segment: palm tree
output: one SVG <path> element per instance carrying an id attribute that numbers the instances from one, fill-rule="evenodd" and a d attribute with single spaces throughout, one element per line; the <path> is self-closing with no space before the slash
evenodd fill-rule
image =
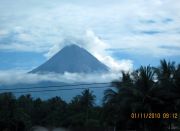
<path id="1" fill-rule="evenodd" d="M 174 90 L 173 91 L 175 92 L 173 92 L 176 97 L 177 101 L 177 103 L 179 106 L 179 111 L 180 109 L 180 64 L 179 64 L 176 69 L 175 71 L 173 80 L 175 80 L 173 82 L 174 86 Z"/>
<path id="2" fill-rule="evenodd" d="M 144 121 L 133 122 L 129 117 L 131 112 L 153 112 L 156 108 L 156 106 L 162 104 L 162 101 L 157 97 L 156 96 L 156 92 L 157 90 L 155 86 L 154 73 L 154 71 L 152 67 L 148 66 L 146 67 L 141 67 L 137 70 L 132 73 L 132 74 L 122 72 L 122 80 L 118 81 L 112 82 L 112 85 L 115 86 L 115 89 L 109 89 L 105 91 L 105 95 L 104 100 L 106 106 L 109 105 L 114 106 L 116 110 L 115 113 L 118 114 L 119 123 L 124 123 L 123 126 L 125 125 L 128 127 L 132 126 L 134 128 L 148 128 L 149 123 L 150 125 L 155 124 L 147 120 L 146 124 Z M 114 117 L 115 119 L 118 117 Z"/>
<path id="3" fill-rule="evenodd" d="M 174 87 L 173 91 L 175 104 L 174 105 L 175 112 L 179 112 L 178 113 L 180 112 L 180 64 L 178 65 L 177 66 L 175 70 L 173 81 Z M 180 129 L 180 123 L 179 125 L 180 121 L 180 120 L 174 122 L 178 124 L 177 125 Z"/>
<path id="4" fill-rule="evenodd" d="M 112 103 L 118 101 L 118 100 L 119 97 L 117 97 L 121 94 L 124 94 L 121 92 L 130 92 L 128 91 L 132 88 L 133 84 L 133 81 L 130 76 L 130 75 L 129 71 L 128 73 L 122 72 L 122 80 L 118 81 L 120 80 L 117 80 L 112 82 L 112 86 L 116 88 L 112 89 L 107 89 L 104 94 L 105 94 L 104 97 L 104 98 L 103 102 L 106 103 L 110 102 Z"/>
<path id="5" fill-rule="evenodd" d="M 178 93 L 180 94 L 180 64 L 179 64 L 176 69 L 174 75 L 174 80 L 175 88 L 176 88 Z"/>
<path id="6" fill-rule="evenodd" d="M 117 80 L 112 82 L 112 86 L 115 87 L 111 89 L 107 89 L 104 94 L 104 118 L 111 126 L 115 126 L 116 127 L 117 125 L 121 126 L 125 126 L 128 120 L 126 119 L 128 118 L 127 116 L 129 113 L 131 108 L 127 104 L 127 102 L 131 99 L 133 86 L 133 81 L 131 77 L 129 71 L 128 73 L 122 72 L 122 78 L 121 80 Z"/>
<path id="7" fill-rule="evenodd" d="M 93 95 L 93 92 L 88 89 L 86 89 L 79 95 L 75 96 L 72 100 L 69 105 L 69 111 L 70 115 L 69 115 L 70 117 L 68 118 L 72 126 L 80 126 L 78 125 L 84 126 L 82 125 L 87 126 L 89 122 L 89 115 L 95 104 L 95 95 Z"/>
<path id="8" fill-rule="evenodd" d="M 82 106 L 82 107 L 89 108 L 93 107 L 95 103 L 94 104 L 95 100 L 95 95 L 93 95 L 93 92 L 88 89 L 85 89 L 81 94 L 80 98 L 80 102 Z"/>
<path id="9" fill-rule="evenodd" d="M 167 112 L 173 112 L 174 110 L 175 101 L 177 97 L 175 88 L 174 88 L 178 80 L 178 67 L 176 70 L 175 63 L 176 62 L 168 62 L 165 60 L 161 60 L 160 62 L 160 66 L 157 68 L 155 68 L 155 71 L 157 79 L 156 85 L 159 90 L 158 94 L 160 99 L 164 101 L 164 107 L 167 107 L 162 109 Z"/>
<path id="10" fill-rule="evenodd" d="M 158 95 L 159 90 L 156 85 L 155 73 L 152 67 L 148 66 L 146 67 L 142 67 L 142 66 L 132 75 L 134 76 L 134 80 L 136 92 L 136 94 L 134 98 L 137 98 L 134 105 L 140 105 L 135 108 L 135 112 L 143 112 L 148 113 L 157 112 L 161 112 L 162 108 L 162 105 L 165 103 L 159 97 L 159 93 Z M 163 128 L 164 125 L 163 125 L 162 121 L 158 120 L 152 120 L 154 121 L 148 120 L 146 122 L 143 120 L 142 119 L 141 123 L 144 129 L 151 130 L 156 129 L 160 128 L 159 129 Z M 133 106 L 135 107 L 137 106 Z"/>
<path id="11" fill-rule="evenodd" d="M 156 85 L 158 89 L 159 87 L 158 96 L 164 103 L 161 110 L 163 112 L 168 112 L 170 113 L 175 112 L 175 107 L 176 109 L 178 95 L 176 95 L 177 90 L 176 89 L 178 88 L 174 88 L 175 82 L 178 75 L 178 70 L 176 70 L 175 62 L 165 61 L 167 60 L 161 60 L 160 62 L 160 66 L 157 68 L 155 68 L 156 77 L 157 80 Z M 171 124 L 172 122 L 170 118 L 168 124 L 171 129 Z"/>
<path id="12" fill-rule="evenodd" d="M 171 89 L 169 88 L 172 87 L 171 83 L 172 85 L 173 76 L 175 72 L 175 62 L 169 62 L 171 61 L 167 62 L 166 60 L 161 60 L 160 62 L 160 66 L 157 68 L 155 68 L 155 71 L 157 78 L 159 86 L 159 87 L 166 88 L 167 90 Z"/>
<path id="13" fill-rule="evenodd" d="M 80 98 L 80 102 L 82 107 L 82 109 L 83 107 L 86 112 L 86 125 L 88 125 L 89 121 L 89 113 L 90 109 L 94 106 L 95 102 L 94 104 L 95 100 L 95 95 L 92 94 L 92 91 L 88 90 L 90 89 L 85 89 L 82 93 Z"/>

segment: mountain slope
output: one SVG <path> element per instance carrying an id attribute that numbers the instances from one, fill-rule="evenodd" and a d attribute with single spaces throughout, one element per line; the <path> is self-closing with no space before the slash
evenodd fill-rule
<path id="1" fill-rule="evenodd" d="M 73 44 L 65 47 L 56 54 L 46 62 L 30 72 L 31 73 L 45 73 L 49 72 L 60 73 L 70 72 L 71 73 L 89 73 L 102 72 L 106 72 L 108 71 L 108 67 L 102 63 L 87 51 L 84 49 L 78 46 Z"/>

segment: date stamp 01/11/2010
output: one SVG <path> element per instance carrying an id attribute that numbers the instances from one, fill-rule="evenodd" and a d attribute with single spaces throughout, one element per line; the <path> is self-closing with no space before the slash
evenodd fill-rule
<path id="1" fill-rule="evenodd" d="M 177 113 L 131 113 L 130 116 L 131 119 L 179 119 L 179 114 Z"/>

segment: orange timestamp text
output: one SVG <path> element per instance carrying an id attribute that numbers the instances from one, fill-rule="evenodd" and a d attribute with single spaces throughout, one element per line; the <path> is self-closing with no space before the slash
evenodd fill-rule
<path id="1" fill-rule="evenodd" d="M 178 119 L 179 118 L 179 114 L 177 113 L 131 113 L 130 116 L 131 119 Z"/>

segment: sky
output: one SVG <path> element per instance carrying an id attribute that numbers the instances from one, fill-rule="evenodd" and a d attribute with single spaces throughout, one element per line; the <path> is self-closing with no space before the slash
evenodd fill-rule
<path id="1" fill-rule="evenodd" d="M 20 73 L 29 71 L 43 63 L 65 46 L 72 42 L 86 49 L 101 61 L 112 69 L 112 72 L 117 72 L 121 70 L 131 70 L 137 68 L 141 65 L 151 65 L 155 66 L 159 64 L 160 59 L 166 59 L 180 63 L 180 0 L 97 0 L 50 0 L 0 0 L 0 82 L 6 81 L 13 77 L 12 72 Z M 21 80 L 23 79 L 19 77 L 17 81 Z M 27 77 L 31 79 L 32 75 Z M 115 75 L 110 75 L 114 78 Z M 43 77 L 42 79 L 47 79 Z"/>

